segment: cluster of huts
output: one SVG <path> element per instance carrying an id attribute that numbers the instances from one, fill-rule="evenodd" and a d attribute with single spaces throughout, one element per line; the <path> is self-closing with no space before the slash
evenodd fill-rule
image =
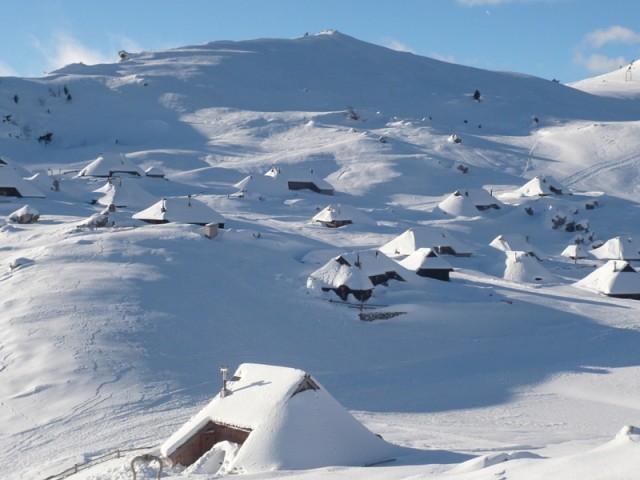
<path id="1" fill-rule="evenodd" d="M 133 219 L 152 224 L 160 224 L 172 222 L 202 225 L 214 225 L 220 228 L 224 228 L 225 219 L 221 214 L 194 196 L 176 196 L 159 198 L 145 189 L 138 180 L 142 178 L 157 179 L 165 179 L 165 173 L 155 166 L 142 170 L 126 156 L 121 154 L 101 154 L 83 168 L 74 172 L 77 179 L 104 179 L 105 183 L 90 193 L 85 200 L 105 207 L 104 211 L 94 215 L 82 225 L 97 226 L 113 225 L 108 220 L 109 214 L 117 209 L 139 210 L 132 215 Z M 333 195 L 334 189 L 330 184 L 310 171 L 300 171 L 283 174 L 280 169 L 272 168 L 263 175 L 248 176 L 236 185 L 238 192 L 233 196 L 242 197 L 248 194 L 262 195 L 273 193 L 280 193 L 284 190 L 308 190 L 327 195 Z M 41 188 L 46 182 L 50 182 L 49 189 L 59 191 L 61 187 L 60 180 L 54 176 L 47 179 L 37 178 L 24 179 L 28 172 L 21 172 L 0 158 L 0 196 L 20 198 L 46 198 Z"/>
<path id="2" fill-rule="evenodd" d="M 377 284 L 388 285 L 389 280 L 403 281 L 415 274 L 437 280 L 449 281 L 453 266 L 442 257 L 448 255 L 463 257 L 472 255 L 471 249 L 444 229 L 424 226 L 409 229 L 386 244 L 376 249 L 343 254 L 333 258 L 309 275 L 307 285 L 309 290 L 337 296 L 340 300 L 347 301 L 350 294 L 355 301 L 363 302 L 370 299 Z M 605 242 L 595 242 L 587 249 L 582 237 L 566 247 L 561 256 L 577 261 L 589 257 L 608 261 L 573 286 L 614 297 L 640 299 L 640 275 L 636 275 L 630 261 L 640 260 L 640 241 L 631 236 L 613 238 Z M 529 238 L 518 234 L 497 235 L 488 245 L 505 253 L 505 264 L 503 278 L 513 281 L 538 284 L 561 283 L 561 279 L 544 267 L 542 254 L 529 242 Z M 435 211 L 454 216 L 473 217 L 486 212 L 509 208 L 489 191 L 479 188 L 454 191 L 437 205 Z M 333 229 L 354 223 L 372 222 L 358 210 L 345 205 L 329 205 L 312 218 L 314 222 Z M 568 190 L 550 176 L 536 176 L 511 194 L 515 197 L 543 197 L 568 194 Z M 569 232 L 588 232 L 588 221 L 567 219 L 567 214 L 555 211 L 548 213 L 552 230 L 560 227 Z M 597 201 L 587 202 L 586 210 L 597 208 Z M 524 210 L 531 215 L 530 206 Z"/>
<path id="3" fill-rule="evenodd" d="M 309 275 L 307 285 L 310 290 L 333 294 L 345 302 L 351 296 L 359 302 L 368 301 L 377 285 L 395 281 L 403 282 L 413 275 L 449 282 L 453 268 L 444 256 L 466 257 L 472 255 L 472 249 L 443 228 L 421 226 L 408 229 L 397 237 L 376 249 L 340 254 Z M 110 225 L 110 213 L 118 209 L 138 210 L 131 215 L 133 219 L 152 224 L 175 222 L 202 225 L 212 228 L 212 233 L 225 226 L 225 217 L 195 196 L 174 196 L 159 198 L 143 188 L 138 178 L 165 179 L 164 173 L 155 166 L 142 170 L 124 154 L 102 154 L 77 172 L 76 178 L 104 179 L 105 183 L 90 193 L 90 201 L 105 207 L 102 212 L 94 214 L 81 225 L 97 227 Z M 631 278 L 627 280 L 594 280 L 591 274 L 575 286 L 614 296 L 639 297 L 640 289 L 634 286 L 636 277 L 622 274 L 636 273 L 629 262 L 640 259 L 640 242 L 631 236 L 613 238 L 587 249 L 583 242 L 573 242 L 560 255 L 577 261 L 591 256 L 598 260 L 613 260 L 594 272 L 597 277 Z M 283 171 L 275 166 L 262 175 L 249 175 L 236 184 L 234 197 L 274 195 L 281 195 L 283 191 L 304 189 L 325 195 L 334 195 L 334 188 L 311 170 Z M 505 253 L 504 279 L 542 284 L 559 280 L 542 266 L 540 253 L 522 236 L 511 234 L 497 236 L 489 245 Z M 510 208 L 485 188 L 458 189 L 444 198 L 434 210 L 444 215 L 471 217 Z M 28 176 L 0 158 L 0 196 L 23 198 L 45 198 L 40 186 L 43 180 Z M 310 222 L 330 228 L 340 228 L 350 224 L 371 225 L 376 222 L 361 210 L 346 204 L 337 203 L 318 210 Z M 567 194 L 567 189 L 550 176 L 536 176 L 512 193 L 522 197 L 542 197 Z M 567 214 L 555 212 L 550 220 L 554 228 L 561 227 L 569 231 L 588 231 L 588 221 L 567 219 Z M 18 223 L 31 223 L 39 219 L 39 212 L 26 205 L 11 214 L 8 220 Z M 54 176 L 50 189 L 58 190 L 61 186 Z M 529 214 L 531 206 L 524 209 Z"/>
<path id="4" fill-rule="evenodd" d="M 453 268 L 442 256 L 446 255 L 461 256 L 469 256 L 473 253 L 470 247 L 443 229 L 427 226 L 410 228 L 397 237 L 378 248 L 342 254 L 331 259 L 325 264 L 310 274 L 307 281 L 307 288 L 321 295 L 332 292 L 343 301 L 348 301 L 351 294 L 356 301 L 364 302 L 369 299 L 377 285 L 388 285 L 390 281 L 404 282 L 414 275 L 448 282 Z"/>

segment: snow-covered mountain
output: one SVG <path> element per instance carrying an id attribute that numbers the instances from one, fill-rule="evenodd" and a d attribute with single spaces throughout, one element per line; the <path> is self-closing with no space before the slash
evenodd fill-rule
<path id="1" fill-rule="evenodd" d="M 0 348 L 0 478 L 44 478 L 117 450 L 139 447 L 157 453 L 161 444 L 220 390 L 219 366 L 258 363 L 297 368 L 310 373 L 371 430 L 405 449 L 396 461 L 375 467 L 331 467 L 287 473 L 298 478 L 438 478 L 445 472 L 454 479 L 495 478 L 531 479 L 562 471 L 562 478 L 628 478 L 638 467 L 639 394 L 638 300 L 611 297 L 573 286 L 607 261 L 588 252 L 617 236 L 631 245 L 638 230 L 640 75 L 634 65 L 571 85 L 518 74 L 478 70 L 375 46 L 334 31 L 287 40 L 220 41 L 161 52 L 123 53 L 112 65 L 69 65 L 41 78 L 0 78 L 0 93 L 0 297 L 2 301 Z M 401 278 L 375 285 L 366 303 L 307 286 L 308 276 L 334 258 L 357 258 L 334 276 L 354 291 L 366 286 L 348 282 L 376 269 L 360 262 L 399 262 L 406 256 L 367 252 L 421 226 L 434 231 L 411 248 L 432 248 L 454 267 L 448 282 L 420 276 L 398 265 Z M 74 478 L 130 478 L 129 462 L 138 450 L 81 471 Z M 186 210 L 197 204 L 206 222 L 224 223 L 224 230 L 176 222 L 170 213 L 176 197 Z M 328 228 L 311 219 L 329 205 L 362 214 L 340 228 Z M 157 202 L 169 224 L 148 224 L 132 216 Z M 570 244 L 579 244 L 586 258 L 573 259 L 560 255 Z M 101 158 L 112 159 L 107 172 L 87 167 Z M 111 211 L 105 206 L 105 192 L 124 203 Z M 183 478 L 212 478 L 214 472 L 185 471 Z M 447 255 L 462 243 L 465 255 Z"/>

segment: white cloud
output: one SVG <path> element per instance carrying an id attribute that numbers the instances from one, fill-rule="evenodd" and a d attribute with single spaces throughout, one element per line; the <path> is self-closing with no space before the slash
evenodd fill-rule
<path id="1" fill-rule="evenodd" d="M 1 61 L 0 62 L 0 76 L 17 76 L 17 72 L 12 68 L 8 65 Z"/>
<path id="2" fill-rule="evenodd" d="M 434 59 L 450 63 L 454 63 L 454 64 L 458 63 L 454 56 L 448 55 L 443 55 L 436 53 L 431 53 L 429 56 Z"/>
<path id="3" fill-rule="evenodd" d="M 573 63 L 582 66 L 589 72 L 599 74 L 613 71 L 629 63 L 623 56 L 610 57 L 596 51 L 588 52 L 588 50 L 599 49 L 609 44 L 640 44 L 640 33 L 636 32 L 631 29 L 617 25 L 595 30 L 585 35 L 573 59 Z"/>
<path id="4" fill-rule="evenodd" d="M 96 64 L 103 63 L 112 63 L 115 59 L 115 55 L 107 55 L 97 50 L 87 47 L 68 34 L 59 32 L 55 34 L 53 38 L 47 45 L 43 45 L 39 40 L 34 40 L 35 47 L 45 56 L 48 70 L 56 69 L 72 63 Z"/>
<path id="5" fill-rule="evenodd" d="M 398 51 L 404 52 L 415 53 L 415 51 L 403 43 L 395 39 L 393 39 L 387 38 L 383 40 L 385 46 L 391 49 Z"/>
<path id="6" fill-rule="evenodd" d="M 597 74 L 610 72 L 619 68 L 629 63 L 622 57 L 611 58 L 600 54 L 592 54 L 585 56 L 579 53 L 574 56 L 573 62 L 583 66 L 589 71 Z"/>
<path id="7" fill-rule="evenodd" d="M 604 29 L 598 29 L 586 35 L 585 39 L 588 44 L 594 47 L 599 48 L 608 43 L 627 43 L 629 44 L 640 43 L 640 34 L 628 28 L 617 25 Z"/>

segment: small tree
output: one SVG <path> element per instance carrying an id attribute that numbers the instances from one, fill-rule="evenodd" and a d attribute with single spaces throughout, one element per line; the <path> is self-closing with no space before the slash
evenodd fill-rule
<path id="1" fill-rule="evenodd" d="M 360 116 L 352 106 L 348 106 L 347 109 L 347 118 L 351 120 L 357 120 L 361 117 Z"/>
<path id="2" fill-rule="evenodd" d="M 48 132 L 38 137 L 38 142 L 43 142 L 46 147 L 52 140 L 53 133 L 52 132 Z"/>

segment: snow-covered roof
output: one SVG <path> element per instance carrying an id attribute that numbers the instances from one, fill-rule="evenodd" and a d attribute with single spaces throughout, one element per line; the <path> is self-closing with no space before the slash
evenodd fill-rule
<path id="1" fill-rule="evenodd" d="M 397 272 L 401 277 L 405 276 L 404 268 L 398 263 L 379 250 L 375 249 L 363 250 L 354 252 L 344 253 L 331 260 L 346 261 L 349 265 L 354 266 L 358 265 L 358 268 L 364 272 L 368 277 L 384 274 L 388 272 Z"/>
<path id="2" fill-rule="evenodd" d="M 561 194 L 566 192 L 566 188 L 561 184 L 550 176 L 546 175 L 534 177 L 516 191 L 523 196 L 543 196 L 555 194 Z"/>
<path id="3" fill-rule="evenodd" d="M 292 189 L 297 190 L 294 184 L 302 184 L 307 183 L 315 185 L 318 191 L 325 193 L 334 192 L 334 187 L 326 181 L 312 172 L 293 168 L 282 168 L 271 167 L 264 175 L 249 175 L 233 186 L 238 189 L 240 193 L 271 195 L 281 195 Z"/>
<path id="4" fill-rule="evenodd" d="M 284 167 L 273 167 L 266 172 L 264 176 L 269 176 L 275 178 L 284 178 L 288 181 L 311 181 L 315 183 L 319 186 L 330 188 L 334 188 L 329 183 L 316 175 L 312 169 L 304 169 L 288 166 L 283 168 Z"/>
<path id="5" fill-rule="evenodd" d="M 524 283 L 545 283 L 557 281 L 557 278 L 544 267 L 538 259 L 528 252 L 516 251 L 506 251 L 506 265 L 503 279 Z"/>
<path id="6" fill-rule="evenodd" d="M 379 250 L 392 257 L 409 255 L 414 252 L 419 248 L 424 247 L 432 248 L 441 253 L 445 253 L 448 248 L 452 248 L 456 255 L 463 256 L 472 254 L 472 248 L 454 237 L 444 229 L 428 226 L 410 228 L 394 239 L 381 246 Z"/>
<path id="7" fill-rule="evenodd" d="M 519 251 L 531 253 L 535 255 L 539 258 L 542 258 L 536 247 L 529 243 L 529 238 L 520 234 L 515 233 L 511 233 L 507 235 L 499 235 L 490 242 L 489 246 L 504 252 L 511 251 Z"/>
<path id="8" fill-rule="evenodd" d="M 118 207 L 134 207 L 141 208 L 150 205 L 158 199 L 145 190 L 139 185 L 137 180 L 130 180 L 119 179 L 113 182 L 109 181 L 101 187 L 92 192 L 101 194 L 98 198 L 96 202 L 107 207 L 112 204 Z"/>
<path id="9" fill-rule="evenodd" d="M 332 259 L 324 265 L 310 274 L 307 284 L 309 287 L 332 288 L 337 288 L 344 285 L 353 290 L 359 291 L 364 290 L 372 290 L 374 286 L 367 272 L 363 269 L 352 264 L 348 264 L 340 260 L 340 256 Z"/>
<path id="10" fill-rule="evenodd" d="M 281 195 L 287 192 L 288 188 L 287 183 L 283 179 L 268 175 L 250 175 L 233 185 L 237 188 L 239 193 L 257 195 Z"/>
<path id="11" fill-rule="evenodd" d="M 159 201 L 147 208 L 133 215 L 134 219 L 157 223 L 163 223 L 174 222 L 179 223 L 202 224 L 215 223 L 222 224 L 225 220 L 223 216 L 215 210 L 197 199 L 188 196 L 186 197 L 168 197 Z"/>
<path id="12" fill-rule="evenodd" d="M 9 189 L 6 196 L 14 196 L 9 194 L 14 188 L 17 195 L 15 196 L 37 198 L 45 198 L 45 195 L 36 187 L 26 180 L 20 177 L 16 171 L 12 167 L 5 164 L 0 164 L 0 189 L 5 190 Z"/>
<path id="13" fill-rule="evenodd" d="M 329 205 L 313 216 L 312 221 L 323 223 L 327 223 L 348 221 L 360 223 L 372 223 L 372 220 L 360 210 L 350 205 L 340 204 Z"/>
<path id="14" fill-rule="evenodd" d="M 634 236 L 618 236 L 608 240 L 602 245 L 589 251 L 590 254 L 599 259 L 604 260 L 608 259 L 623 260 L 640 260 L 640 239 Z"/>
<path id="15" fill-rule="evenodd" d="M 479 215 L 482 211 L 489 210 L 500 210 L 504 205 L 501 201 L 494 197 L 483 188 L 470 188 L 472 189 L 457 190 L 450 195 L 437 205 L 437 209 L 448 214 L 459 216 L 466 216 L 470 217 Z"/>
<path id="16" fill-rule="evenodd" d="M 226 395 L 217 394 L 213 400 L 161 445 L 161 455 L 171 456 L 209 422 L 241 428 L 251 432 L 226 468 L 228 472 L 247 473 L 285 469 L 307 469 L 333 465 L 361 465 L 390 459 L 394 454 L 395 447 L 372 433 L 358 421 L 341 405 L 310 375 L 299 369 L 248 363 L 240 365 L 227 385 Z"/>
<path id="17" fill-rule="evenodd" d="M 106 153 L 106 154 L 101 153 L 98 157 L 81 170 L 77 175 L 80 176 L 108 177 L 120 174 L 137 176 L 141 176 L 143 172 L 135 165 L 123 154 Z"/>
<path id="18" fill-rule="evenodd" d="M 153 177 L 164 178 L 165 174 L 163 170 L 156 166 L 152 166 L 144 170 L 145 175 L 149 177 Z"/>
<path id="19" fill-rule="evenodd" d="M 568 245 L 562 252 L 560 256 L 575 259 L 587 258 L 584 249 L 578 244 L 572 244 Z"/>
<path id="20" fill-rule="evenodd" d="M 417 250 L 407 257 L 400 261 L 398 263 L 407 269 L 416 272 L 422 269 L 453 270 L 452 266 L 445 260 L 437 255 L 433 249 L 429 248 L 418 248 Z"/>
<path id="21" fill-rule="evenodd" d="M 609 260 L 609 261 L 588 275 L 584 278 L 573 284 L 575 287 L 608 295 L 635 295 L 640 294 L 640 275 L 625 260 Z"/>

